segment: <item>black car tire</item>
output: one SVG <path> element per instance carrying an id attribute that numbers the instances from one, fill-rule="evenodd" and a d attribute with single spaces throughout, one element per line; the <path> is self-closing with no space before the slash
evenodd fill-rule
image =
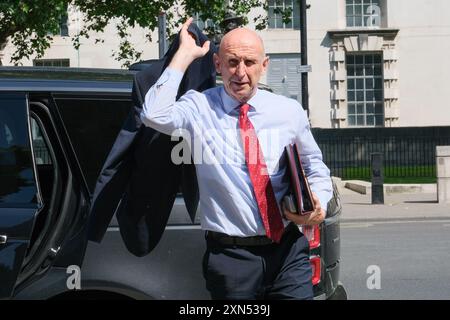
<path id="1" fill-rule="evenodd" d="M 339 282 L 334 292 L 328 299 L 329 300 L 346 300 L 348 299 L 346 290 L 341 282 Z"/>

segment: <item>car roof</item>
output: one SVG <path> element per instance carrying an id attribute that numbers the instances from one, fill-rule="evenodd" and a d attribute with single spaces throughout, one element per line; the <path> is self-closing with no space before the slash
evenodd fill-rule
<path id="1" fill-rule="evenodd" d="M 135 74 L 144 67 L 150 65 L 152 61 L 148 60 L 131 70 L 117 69 L 85 68 L 53 67 L 0 67 L 0 91 L 50 92 L 66 92 L 93 93 L 97 92 L 106 93 L 131 93 L 132 87 L 132 81 Z M 269 86 L 260 83 L 258 87 L 263 90 L 272 91 Z M 222 78 L 217 76 L 217 85 L 223 85 Z"/>
<path id="2" fill-rule="evenodd" d="M 116 69 L 72 68 L 50 67 L 0 67 L 0 91 L 15 91 L 38 92 L 48 91 L 53 92 L 92 92 L 131 93 L 133 77 L 136 71 Z"/>

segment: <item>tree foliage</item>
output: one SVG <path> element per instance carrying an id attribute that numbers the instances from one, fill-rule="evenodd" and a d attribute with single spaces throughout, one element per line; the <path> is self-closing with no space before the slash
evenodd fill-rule
<path id="1" fill-rule="evenodd" d="M 34 53 L 41 57 L 49 46 L 52 39 L 51 33 L 57 33 L 59 29 L 59 25 L 61 17 L 67 10 L 67 0 L 54 0 L 50 1 L 38 0 L 21 1 L 13 0 L 2 0 L 0 3 L 0 46 L 4 46 L 9 38 L 16 49 L 12 57 L 12 62 L 18 62 L 21 58 L 30 56 Z"/>
<path id="2" fill-rule="evenodd" d="M 244 17 L 244 21 L 248 22 L 247 15 L 252 8 L 259 7 L 266 7 L 268 3 L 264 0 L 181 0 L 176 2 L 171 0 L 17 0 L 0 0 L 0 46 L 10 40 L 16 50 L 12 56 L 12 62 L 17 65 L 21 59 L 36 55 L 39 59 L 51 44 L 54 34 L 58 34 L 60 26 L 61 17 L 66 13 L 68 8 L 76 10 L 82 13 L 81 28 L 77 34 L 72 36 L 73 47 L 78 48 L 83 38 L 88 38 L 93 31 L 101 34 L 110 23 L 114 22 L 117 30 L 117 36 L 121 39 L 119 47 L 113 54 L 116 60 L 120 61 L 126 66 L 140 58 L 141 52 L 136 51 L 130 40 L 130 28 L 137 26 L 148 29 L 147 38 L 151 41 L 151 32 L 158 27 L 158 16 L 161 12 L 165 12 L 167 16 L 167 29 L 169 36 L 173 36 L 174 33 L 187 18 L 197 13 L 203 21 L 209 20 L 213 26 L 205 30 L 211 37 L 222 32 L 220 24 L 230 11 Z M 264 28 L 268 19 L 262 15 L 254 19 L 258 30 Z M 100 37 L 97 41 L 104 41 Z"/>

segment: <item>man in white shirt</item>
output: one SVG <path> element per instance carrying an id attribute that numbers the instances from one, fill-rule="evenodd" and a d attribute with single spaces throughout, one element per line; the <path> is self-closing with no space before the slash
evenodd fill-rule
<path id="1" fill-rule="evenodd" d="M 311 133 L 306 114 L 297 101 L 258 89 L 258 83 L 262 74 L 266 71 L 269 61 L 264 52 L 263 42 L 255 32 L 244 28 L 235 29 L 225 35 L 222 40 L 218 54 L 213 56 L 216 69 L 223 77 L 223 87 L 212 88 L 201 93 L 191 90 L 176 101 L 177 90 L 185 71 L 194 60 L 203 56 L 209 51 L 209 41 L 199 48 L 187 30 L 193 19 L 189 19 L 180 30 L 180 46 L 168 67 L 153 87 L 147 92 L 141 118 L 144 124 L 169 135 L 183 134 L 193 151 L 199 187 L 202 228 L 207 231 L 207 250 L 204 257 L 203 265 L 206 284 L 213 299 L 309 299 L 313 298 L 309 257 L 309 243 L 296 225 L 301 224 L 313 225 L 321 223 L 326 215 L 325 208 L 332 195 L 331 181 L 328 169 L 322 161 L 322 155 Z M 284 146 L 295 142 L 300 146 L 301 159 L 313 192 L 314 210 L 310 215 L 302 216 L 284 209 L 282 199 L 288 189 Z"/>

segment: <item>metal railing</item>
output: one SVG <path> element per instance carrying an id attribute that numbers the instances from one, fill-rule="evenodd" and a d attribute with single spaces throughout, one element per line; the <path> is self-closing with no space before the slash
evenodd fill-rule
<path id="1" fill-rule="evenodd" d="M 434 182 L 436 178 L 436 146 L 450 144 L 450 127 L 403 127 L 401 128 L 369 128 L 347 129 L 313 129 L 313 134 L 323 154 L 324 161 L 330 169 L 333 176 L 340 177 L 345 180 L 351 179 L 370 180 L 371 176 L 371 169 L 370 157 L 372 153 L 379 152 L 383 153 L 384 177 L 393 180 L 403 180 Z"/>

